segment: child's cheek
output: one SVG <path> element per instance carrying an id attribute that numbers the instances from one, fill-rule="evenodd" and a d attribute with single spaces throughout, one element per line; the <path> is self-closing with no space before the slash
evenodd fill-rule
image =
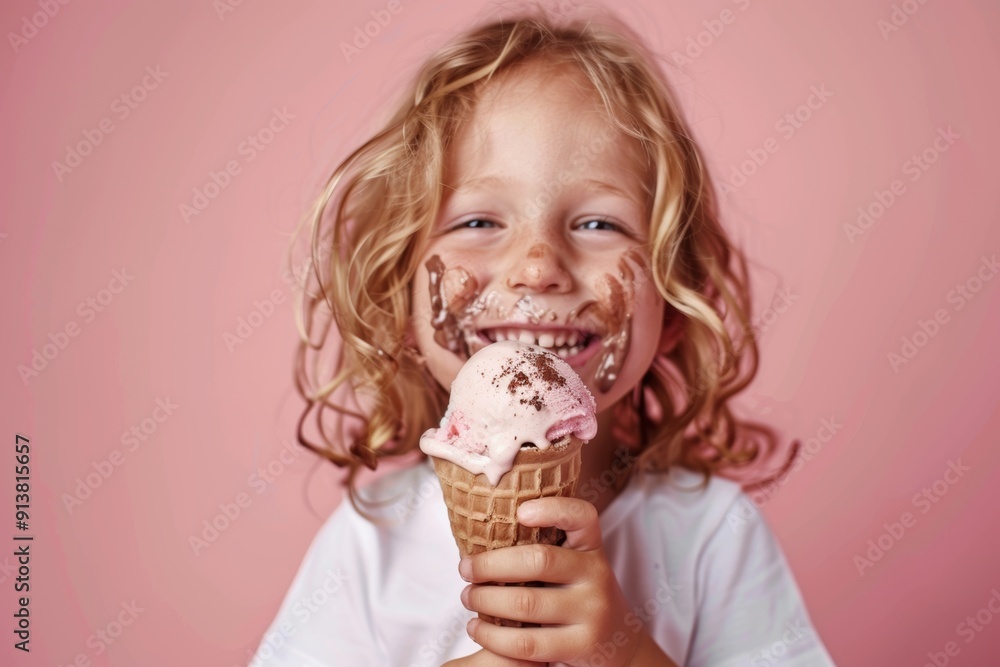
<path id="1" fill-rule="evenodd" d="M 440 279 L 439 293 L 446 305 L 446 310 L 453 315 L 459 317 L 464 314 L 470 305 L 479 295 L 479 283 L 475 276 L 462 266 L 455 266 L 451 268 L 445 268 L 442 263 L 443 272 Z"/>
<path id="2" fill-rule="evenodd" d="M 659 306 L 662 302 L 653 288 L 653 295 L 648 294 L 652 284 L 647 260 L 636 248 L 621 255 L 614 273 L 607 272 L 600 278 L 597 288 L 599 296 L 597 301 L 591 302 L 579 311 L 590 310 L 591 315 L 599 322 L 605 334 L 601 343 L 601 349 L 596 356 L 591 385 L 603 393 L 608 393 L 619 379 L 634 345 L 638 346 L 637 355 L 643 358 L 636 363 L 645 363 L 646 349 L 652 340 L 658 340 L 660 328 L 654 325 L 662 318 Z M 631 384 L 632 378 L 626 378 Z"/>
<path id="3" fill-rule="evenodd" d="M 440 255 L 434 254 L 424 263 L 427 272 L 430 307 L 430 323 L 434 330 L 434 340 L 441 347 L 463 358 L 467 358 L 479 348 L 479 342 L 475 331 L 474 320 L 475 304 L 480 294 L 478 281 L 470 271 L 461 266 L 446 266 Z"/>
<path id="4" fill-rule="evenodd" d="M 631 338 L 630 326 L 632 315 L 632 281 L 622 275 L 620 271 L 618 276 L 607 272 L 602 276 L 599 299 L 590 306 L 593 315 L 600 325 L 605 334 L 601 342 L 601 348 L 596 356 L 597 362 L 594 368 L 594 385 L 602 393 L 608 392 L 618 379 L 630 346 Z M 623 261 L 620 266 L 628 267 Z"/>

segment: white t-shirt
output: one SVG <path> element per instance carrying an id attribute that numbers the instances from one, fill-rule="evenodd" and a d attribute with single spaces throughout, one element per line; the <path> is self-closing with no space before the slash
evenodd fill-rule
<path id="1" fill-rule="evenodd" d="M 701 476 L 677 467 L 668 473 L 637 473 L 599 517 L 606 553 L 632 609 L 625 623 L 630 630 L 644 629 L 678 665 L 693 667 L 771 666 L 826 667 L 834 664 L 813 627 L 789 567 L 765 519 L 735 482 L 712 476 L 706 490 L 695 491 Z M 395 525 L 379 528 L 361 517 L 346 498 L 318 531 L 271 626 L 265 634 L 249 667 L 433 667 L 480 650 L 466 632 L 466 622 L 476 614 L 463 608 L 459 594 L 467 584 L 458 574 L 459 552 L 452 536 L 440 487 L 429 460 L 385 476 L 363 490 L 364 497 L 389 501 L 379 513 Z"/>

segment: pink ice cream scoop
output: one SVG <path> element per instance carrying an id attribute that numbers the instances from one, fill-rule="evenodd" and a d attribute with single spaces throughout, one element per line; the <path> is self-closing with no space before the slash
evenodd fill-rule
<path id="1" fill-rule="evenodd" d="M 449 405 L 438 428 L 428 429 L 420 439 L 420 448 L 425 454 L 450 461 L 474 474 L 485 474 L 494 487 L 511 467 L 520 447 L 530 444 L 544 451 L 570 434 L 586 442 L 597 434 L 596 402 L 583 381 L 569 365 L 557 355 L 537 346 L 515 341 L 503 341 L 488 345 L 470 357 L 452 383 Z"/>

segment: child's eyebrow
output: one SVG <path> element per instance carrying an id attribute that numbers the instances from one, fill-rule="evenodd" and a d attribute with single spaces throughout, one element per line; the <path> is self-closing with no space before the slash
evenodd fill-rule
<path id="1" fill-rule="evenodd" d="M 627 199 L 631 199 L 631 196 L 622 189 L 615 185 L 608 183 L 591 179 L 583 179 L 581 183 L 592 186 L 593 188 L 611 193 Z"/>
<path id="2" fill-rule="evenodd" d="M 487 187 L 491 186 L 496 187 L 510 186 L 515 184 L 515 179 L 509 175 L 489 175 L 485 176 L 465 179 L 456 185 L 456 190 L 461 191 L 475 190 L 478 187 Z"/>
<path id="3" fill-rule="evenodd" d="M 455 191 L 464 192 L 472 191 L 478 188 L 495 187 L 509 187 L 516 184 L 516 179 L 508 175 L 489 175 L 468 179 L 458 184 Z M 592 179 L 579 179 L 576 183 L 590 186 L 595 189 L 608 192 L 626 199 L 633 198 L 617 185 Z"/>

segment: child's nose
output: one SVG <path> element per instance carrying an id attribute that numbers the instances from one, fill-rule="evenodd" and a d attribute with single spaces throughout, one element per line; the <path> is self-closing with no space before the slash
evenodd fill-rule
<path id="1" fill-rule="evenodd" d="M 553 248 L 548 243 L 536 243 L 525 251 L 516 252 L 511 259 L 506 285 L 509 289 L 524 291 L 566 293 L 572 289 L 572 278 Z"/>

